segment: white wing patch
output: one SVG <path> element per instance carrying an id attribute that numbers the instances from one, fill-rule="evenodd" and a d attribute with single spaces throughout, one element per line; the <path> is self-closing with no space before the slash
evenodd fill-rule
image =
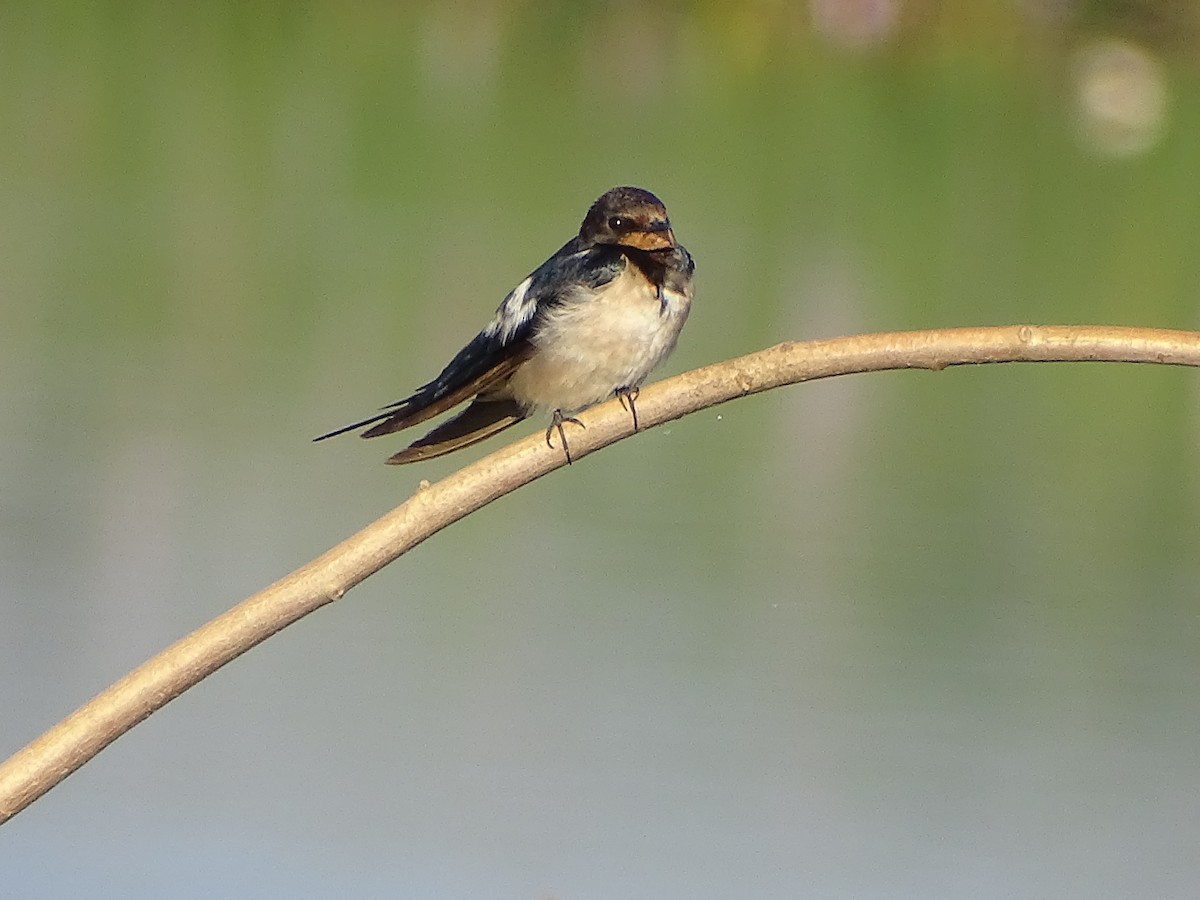
<path id="1" fill-rule="evenodd" d="M 497 338 L 502 345 L 507 345 L 523 325 L 533 316 L 537 303 L 537 296 L 530 296 L 529 291 L 534 277 L 529 276 L 509 293 L 500 305 L 493 319 L 483 331 L 490 337 Z"/>

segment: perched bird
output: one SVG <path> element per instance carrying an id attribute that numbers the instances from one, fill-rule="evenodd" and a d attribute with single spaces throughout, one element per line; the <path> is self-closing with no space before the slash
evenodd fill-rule
<path id="1" fill-rule="evenodd" d="M 468 407 L 389 459 L 389 464 L 403 464 L 436 457 L 483 440 L 537 412 L 549 412 L 552 420 L 545 434 L 548 446 L 556 429 L 568 463 L 571 459 L 563 424 L 583 425 L 570 415 L 615 394 L 631 412 L 635 431 L 639 427 L 635 402 L 640 384 L 674 348 L 691 306 L 694 262 L 687 250 L 676 242 L 664 204 L 652 193 L 635 187 L 617 187 L 605 193 L 591 206 L 577 234 L 506 296 L 489 324 L 454 357 L 438 377 L 376 415 L 318 437 L 318 441 L 369 425 L 362 438 L 377 437 L 416 425 L 470 400 Z"/>

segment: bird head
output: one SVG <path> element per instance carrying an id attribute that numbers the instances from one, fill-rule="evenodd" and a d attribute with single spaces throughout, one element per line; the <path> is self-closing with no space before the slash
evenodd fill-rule
<path id="1" fill-rule="evenodd" d="M 609 244 L 647 251 L 671 250 L 676 246 L 675 240 L 665 206 L 656 196 L 645 190 L 634 187 L 617 187 L 608 191 L 593 203 L 581 226 L 579 238 L 587 244 Z"/>

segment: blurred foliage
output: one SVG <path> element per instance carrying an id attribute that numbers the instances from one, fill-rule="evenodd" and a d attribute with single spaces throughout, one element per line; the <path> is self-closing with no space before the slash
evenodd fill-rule
<path id="1" fill-rule="evenodd" d="M 381 465 L 396 443 L 307 440 L 409 392 L 474 334 L 506 292 L 572 234 L 589 202 L 613 184 L 636 183 L 659 193 L 698 264 L 698 299 L 669 372 L 737 355 L 778 341 L 856 332 L 1029 321 L 1195 327 L 1199 297 L 1200 7 L 1191 0 L 753 0 L 749 2 L 100 3 L 61 1 L 0 7 L 0 563 L 0 708 L 13 745 L 182 632 L 303 561 L 477 451 L 402 472 Z M 560 896 L 957 896 L 994 893 L 999 870 L 1008 896 L 1194 895 L 1195 813 L 1169 807 L 1195 788 L 1198 391 L 1192 371 L 1070 364 L 838 378 L 742 401 L 648 432 L 480 512 L 362 587 L 315 626 L 304 623 L 197 690 L 21 819 L 3 865 L 28 895 L 79 868 L 78 845 L 124 867 L 134 845 L 164 870 L 159 897 L 195 871 L 198 895 L 245 892 L 284 871 L 333 873 L 338 894 L 395 896 L 398 877 L 413 896 L 541 895 L 530 885 L 566 884 Z M 621 886 L 613 860 L 647 877 Z"/>

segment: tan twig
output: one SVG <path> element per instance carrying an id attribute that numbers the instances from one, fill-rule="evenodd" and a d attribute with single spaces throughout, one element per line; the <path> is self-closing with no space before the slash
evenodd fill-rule
<path id="1" fill-rule="evenodd" d="M 561 451 L 548 448 L 541 430 L 506 447 L 417 492 L 402 505 L 315 560 L 239 604 L 151 659 L 0 765 L 0 822 L 6 821 L 97 754 L 120 735 L 220 667 L 293 622 L 333 600 L 428 537 L 488 503 L 566 464 Z M 803 343 L 784 343 L 744 357 L 695 370 L 644 388 L 637 399 L 641 430 L 735 398 L 789 384 L 841 374 L 904 368 L 939 369 L 954 365 L 1025 361 L 1109 361 L 1200 366 L 1200 333 L 1119 327 L 1073 326 L 1011 326 L 867 335 Z M 632 433 L 630 416 L 615 400 L 585 412 L 586 429 L 571 430 L 571 451 L 575 461 Z"/>

